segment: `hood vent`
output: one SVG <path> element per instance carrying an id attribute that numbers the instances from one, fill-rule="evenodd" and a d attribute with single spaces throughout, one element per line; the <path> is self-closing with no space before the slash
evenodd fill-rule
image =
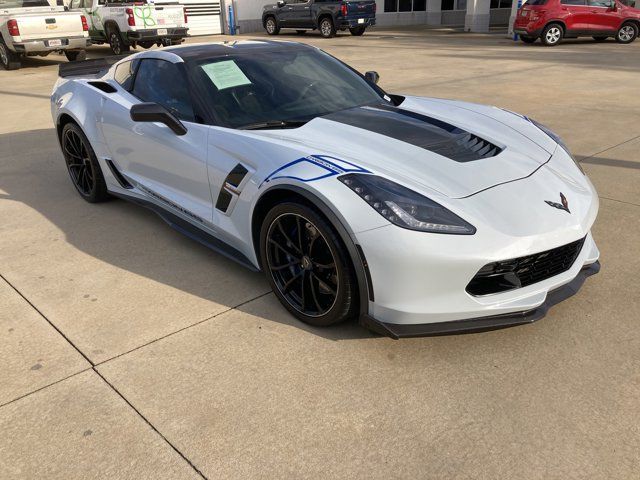
<path id="1" fill-rule="evenodd" d="M 500 147 L 489 141 L 446 122 L 417 113 L 385 105 L 371 107 L 358 107 L 333 113 L 322 117 L 326 120 L 334 121 L 383 135 L 424 149 L 458 162 L 468 162 L 497 156 L 502 151 Z"/>

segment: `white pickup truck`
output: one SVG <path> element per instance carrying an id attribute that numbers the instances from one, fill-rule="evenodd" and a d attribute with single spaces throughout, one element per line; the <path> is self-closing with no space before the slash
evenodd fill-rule
<path id="1" fill-rule="evenodd" d="M 108 43 L 114 54 L 118 55 L 139 45 L 145 48 L 149 48 L 154 45 L 173 45 L 181 43 L 187 35 L 187 18 L 183 7 L 177 3 L 168 3 L 156 4 L 145 1 L 105 0 L 70 0 L 69 7 L 71 11 L 85 13 L 90 23 L 90 36 L 93 42 L 99 44 Z"/>
<path id="2" fill-rule="evenodd" d="M 21 65 L 21 59 L 25 56 L 45 56 L 54 51 L 64 53 L 70 61 L 83 60 L 86 54 L 85 49 L 90 43 L 88 32 L 88 26 L 85 16 L 78 12 L 65 12 L 62 6 L 51 7 L 47 0 L 0 0 L 0 64 L 6 69 L 18 69 Z"/>

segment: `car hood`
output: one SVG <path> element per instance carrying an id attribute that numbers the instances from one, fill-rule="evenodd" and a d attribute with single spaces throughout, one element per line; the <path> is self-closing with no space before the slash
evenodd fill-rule
<path id="1" fill-rule="evenodd" d="M 407 97 L 400 106 L 357 107 L 316 118 L 297 129 L 254 132 L 261 135 L 278 138 L 292 146 L 296 144 L 307 154 L 321 154 L 336 157 L 419 190 L 430 190 L 451 198 L 464 198 L 497 185 L 527 177 L 548 161 L 557 144 L 524 117 L 496 108 L 443 100 Z"/>

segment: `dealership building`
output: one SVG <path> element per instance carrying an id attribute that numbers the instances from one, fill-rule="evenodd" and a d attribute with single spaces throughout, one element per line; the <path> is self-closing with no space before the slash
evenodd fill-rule
<path id="1" fill-rule="evenodd" d="M 506 26 L 517 8 L 515 4 L 519 0 L 377 0 L 377 26 L 394 26 L 417 25 L 463 27 L 466 31 L 479 32 L 487 32 L 490 26 Z M 233 8 L 234 22 L 240 33 L 247 33 L 263 31 L 261 16 L 264 5 L 275 4 L 266 0 L 221 0 L 217 1 L 199 0 L 179 0 L 185 7 L 189 17 L 190 33 L 194 35 L 229 33 L 229 6 Z M 288 3 L 306 3 L 302 0 L 288 0 Z"/>

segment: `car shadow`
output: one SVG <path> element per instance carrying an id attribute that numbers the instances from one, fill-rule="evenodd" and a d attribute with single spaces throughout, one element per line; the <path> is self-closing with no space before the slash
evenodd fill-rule
<path id="1" fill-rule="evenodd" d="M 175 231 L 150 210 L 116 198 L 101 204 L 89 204 L 81 199 L 70 182 L 54 129 L 42 129 L 0 135 L 0 202 L 18 202 L 36 211 L 63 233 L 65 241 L 82 252 L 111 265 L 195 296 L 232 308 L 247 304 L 271 291 L 262 273 L 253 272 Z M 270 316 L 269 320 L 297 327 L 314 334 L 332 340 L 371 338 L 375 336 L 354 322 L 327 328 L 314 328 L 298 321 L 279 305 L 279 314 Z M 51 229 L 32 229 L 28 241 L 41 244 L 36 255 L 46 255 L 46 246 L 51 240 Z M 22 223 L 17 220 L 15 228 L 32 228 Z M 131 302 L 136 303 L 136 292 L 131 292 Z M 228 297 L 230 291 L 234 292 L 235 300 Z M 20 272 L 26 276 L 39 274 Z M 10 256 L 18 253 L 4 251 Z"/>

